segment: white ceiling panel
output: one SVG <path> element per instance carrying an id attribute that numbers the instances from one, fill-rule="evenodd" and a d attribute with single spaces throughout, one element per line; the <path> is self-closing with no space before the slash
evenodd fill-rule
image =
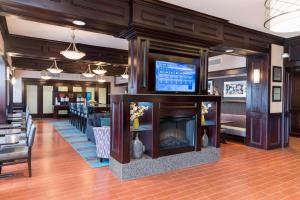
<path id="1" fill-rule="evenodd" d="M 59 26 L 41 23 L 22 19 L 15 16 L 6 16 L 9 33 L 12 34 L 25 36 L 45 39 L 66 42 L 71 42 L 71 35 L 72 31 L 70 28 Z M 92 32 L 80 30 L 75 30 L 76 40 L 77 44 L 78 43 L 95 46 L 112 48 L 128 50 L 128 42 L 126 39 L 122 39 L 118 38 L 108 35 Z"/>
<path id="2" fill-rule="evenodd" d="M 272 34 L 287 38 L 300 35 L 300 33 L 283 34 L 273 33 L 268 30 L 263 26 L 265 18 L 265 11 L 264 4 L 265 0 L 162 0 L 162 1 L 176 5 L 196 11 L 228 20 L 231 23 L 245 27 Z"/>

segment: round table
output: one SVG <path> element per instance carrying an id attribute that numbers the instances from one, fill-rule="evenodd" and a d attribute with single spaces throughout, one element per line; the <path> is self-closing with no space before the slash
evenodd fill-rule
<path id="1" fill-rule="evenodd" d="M 15 134 L 13 135 L 7 135 L 4 137 L 0 137 L 0 147 L 1 149 L 1 145 L 11 145 L 19 143 L 19 136 Z"/>
<path id="2" fill-rule="evenodd" d="M 0 129 L 9 129 L 20 128 L 21 126 L 21 124 L 0 124 Z"/>
<path id="3" fill-rule="evenodd" d="M 20 129 L 0 129 L 0 136 L 3 135 L 12 135 L 21 133 L 23 131 Z"/>

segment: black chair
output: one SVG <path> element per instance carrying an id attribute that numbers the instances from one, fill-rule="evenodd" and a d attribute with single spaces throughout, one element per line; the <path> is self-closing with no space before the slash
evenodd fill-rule
<path id="1" fill-rule="evenodd" d="M 2 168 L 3 166 L 12 165 L 23 163 L 28 163 L 29 178 L 30 177 L 32 177 L 31 157 L 32 152 L 32 148 L 34 141 L 35 136 L 36 128 L 34 124 L 32 124 L 28 140 L 28 146 L 22 146 L 8 147 L 1 149 L 0 154 L 0 173 L 1 175 Z"/>

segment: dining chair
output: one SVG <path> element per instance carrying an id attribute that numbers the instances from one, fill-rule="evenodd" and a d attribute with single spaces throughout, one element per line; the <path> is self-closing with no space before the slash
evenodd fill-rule
<path id="1" fill-rule="evenodd" d="M 32 177 L 32 169 L 31 165 L 32 153 L 32 148 L 34 141 L 36 130 L 36 128 L 34 124 L 33 124 L 30 129 L 30 132 L 28 140 L 28 146 L 15 146 L 3 148 L 0 151 L 0 173 L 1 175 L 2 167 L 4 166 L 13 165 L 23 163 L 28 163 L 28 167 L 29 177 Z"/>

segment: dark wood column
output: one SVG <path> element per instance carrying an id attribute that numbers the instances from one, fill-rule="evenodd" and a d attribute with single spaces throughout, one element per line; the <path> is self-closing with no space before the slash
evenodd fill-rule
<path id="1" fill-rule="evenodd" d="M 0 123 L 5 123 L 6 121 L 6 110 L 7 100 L 6 91 L 7 87 L 6 74 L 6 67 L 5 62 L 2 56 L 0 56 L 0 95 Z"/>
<path id="2" fill-rule="evenodd" d="M 201 94 L 205 95 L 209 93 L 207 91 L 208 87 L 208 55 L 208 50 L 203 49 L 201 50 L 200 51 L 200 94 Z"/>
<path id="3" fill-rule="evenodd" d="M 247 145 L 259 148 L 268 149 L 268 125 L 269 103 L 269 73 L 270 69 L 269 56 L 268 54 L 260 54 L 258 55 L 248 56 L 247 59 L 248 74 L 247 87 L 247 111 L 246 113 L 247 117 L 246 124 L 247 128 L 246 137 L 246 141 Z M 253 83 L 252 79 L 253 69 L 259 69 L 261 74 L 261 78 L 260 83 Z"/>
<path id="4" fill-rule="evenodd" d="M 129 40 L 129 51 L 128 62 L 130 69 L 130 73 L 128 85 L 128 91 L 130 94 L 145 93 L 149 90 L 148 70 L 148 65 L 149 45 L 149 41 L 146 39 L 138 37 Z"/>

